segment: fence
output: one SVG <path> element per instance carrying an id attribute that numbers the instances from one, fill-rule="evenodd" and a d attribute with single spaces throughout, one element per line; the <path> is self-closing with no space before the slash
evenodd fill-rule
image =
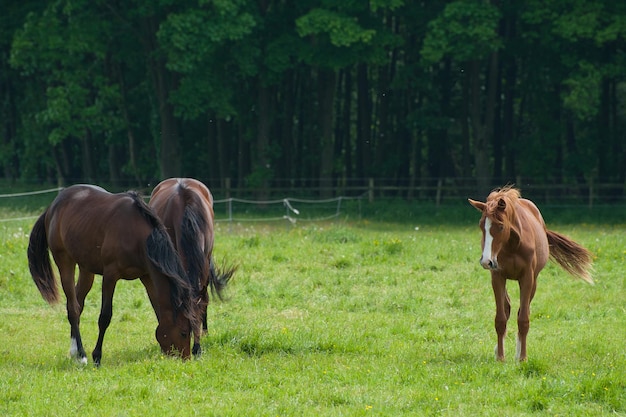
<path id="1" fill-rule="evenodd" d="M 337 218 L 342 215 L 342 208 L 346 201 L 357 202 L 359 218 L 361 211 L 361 201 L 364 196 L 354 197 L 339 196 L 334 198 L 315 200 L 311 199 L 287 198 L 272 200 L 250 200 L 235 198 L 218 199 L 214 201 L 214 210 L 216 214 L 215 222 L 261 222 L 286 221 L 292 224 L 302 221 L 325 221 Z M 56 193 L 63 189 L 62 187 L 36 191 L 6 194 L 0 194 L 0 200 L 14 199 L 49 194 L 49 201 L 53 200 Z M 38 215 L 17 217 L 7 216 L 3 217 L 0 212 L 0 222 L 5 222 L 35 219 Z M 244 208 L 246 206 L 254 207 L 254 213 Z M 303 211 L 302 206 L 307 207 Z"/>
<path id="2" fill-rule="evenodd" d="M 337 218 L 345 213 L 345 204 L 350 203 L 351 214 L 361 217 L 362 205 L 382 200 L 397 199 L 412 201 L 427 202 L 436 206 L 466 202 L 467 197 L 485 199 L 487 191 L 478 191 L 474 180 L 458 178 L 444 179 L 420 178 L 420 185 L 410 184 L 410 180 L 370 179 L 349 182 L 344 182 L 332 188 L 316 186 L 314 180 L 274 180 L 271 188 L 261 189 L 250 187 L 231 187 L 231 181 L 224 181 L 222 186 L 211 186 L 212 192 L 215 197 L 214 207 L 217 222 L 285 221 L 291 223 L 302 221 L 322 221 Z M 536 184 L 518 178 L 516 183 L 524 196 L 545 207 L 585 206 L 591 208 L 598 206 L 626 206 L 626 184 L 590 181 L 584 184 Z M 38 196 L 40 205 L 44 206 L 50 203 L 61 187 L 42 190 L 5 194 L 0 194 L 0 208 L 9 205 L 2 202 L 20 199 L 24 202 L 20 205 L 32 208 L 35 204 L 23 201 Z M 0 213 L 0 222 L 31 219 L 37 216 L 24 217 L 7 215 L 5 211 Z M 146 195 L 150 193 L 150 188 L 142 190 Z M 318 198 L 303 198 L 313 196 Z M 322 197 L 330 194 L 329 198 Z"/>
<path id="3" fill-rule="evenodd" d="M 402 179 L 392 178 L 367 178 L 367 179 L 337 180 L 332 187 L 320 186 L 318 179 L 274 179 L 264 189 L 243 186 L 233 187 L 229 179 L 214 183 L 211 188 L 214 195 L 220 196 L 252 199 L 257 197 L 280 196 L 357 196 L 371 202 L 381 199 L 398 198 L 406 200 L 427 201 L 433 203 L 437 206 L 455 201 L 464 201 L 467 197 L 484 199 L 489 191 L 505 184 L 493 184 L 483 189 L 476 187 L 476 178 L 418 178 L 416 184 L 407 178 Z M 511 182 L 522 190 L 523 195 L 541 204 L 578 206 L 583 205 L 592 207 L 596 204 L 626 204 L 626 183 L 593 181 L 586 181 L 567 183 L 547 183 L 520 177 Z"/>

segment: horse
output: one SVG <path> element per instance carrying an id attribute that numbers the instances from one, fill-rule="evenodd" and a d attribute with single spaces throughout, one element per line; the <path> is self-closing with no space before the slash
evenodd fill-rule
<path id="1" fill-rule="evenodd" d="M 526 340 L 530 325 L 530 305 L 537 287 L 537 277 L 549 259 L 553 260 L 572 276 L 593 284 L 590 272 L 592 264 L 592 254 L 585 248 L 564 235 L 547 229 L 540 211 L 532 201 L 522 198 L 520 191 L 509 185 L 491 192 L 485 202 L 468 199 L 469 203 L 483 214 L 478 224 L 482 232 L 480 265 L 485 269 L 490 271 L 496 305 L 495 328 L 497 335 L 497 344 L 495 350 L 496 360 L 505 361 L 504 339 L 511 308 L 510 299 L 506 289 L 506 279 L 517 280 L 520 288 L 520 305 L 517 317 L 518 330 L 516 348 L 516 360 L 527 361 Z"/>
<path id="2" fill-rule="evenodd" d="M 71 330 L 70 356 L 82 364 L 88 363 L 79 328 L 80 320 L 86 297 L 92 287 L 95 273 L 102 276 L 102 304 L 98 321 L 99 335 L 92 357 L 96 367 L 101 364 L 103 339 L 112 317 L 112 302 L 116 284 L 120 279 L 129 280 L 139 278 L 145 287 L 158 321 L 155 335 L 163 353 L 170 355 L 178 355 L 185 359 L 190 358 L 190 333 L 200 320 L 197 304 L 193 298 L 193 289 L 171 240 L 159 218 L 136 191 L 113 194 L 95 185 L 73 185 L 62 190 L 50 205 L 36 221 L 31 232 L 27 251 L 30 273 L 43 298 L 51 304 L 59 302 L 59 293 L 48 252 L 50 252 L 58 268 L 61 284 L 66 297 L 67 315 Z M 78 264 L 78 280 L 75 284 L 75 268 Z"/>
<path id="3" fill-rule="evenodd" d="M 192 284 L 195 296 L 199 303 L 202 320 L 202 330 L 198 327 L 193 328 L 194 339 L 192 352 L 196 357 L 201 355 L 200 335 L 207 331 L 207 307 L 209 302 L 208 287 L 212 294 L 222 299 L 222 293 L 237 268 L 233 267 L 217 270 L 212 255 L 214 243 L 214 222 L 213 199 L 211 192 L 202 182 L 191 178 L 171 178 L 162 181 L 153 189 L 149 203 L 164 224 L 181 258 L 187 274 Z"/>

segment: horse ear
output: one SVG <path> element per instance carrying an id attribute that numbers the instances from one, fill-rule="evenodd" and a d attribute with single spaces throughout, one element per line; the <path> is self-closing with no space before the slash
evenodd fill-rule
<path id="1" fill-rule="evenodd" d="M 507 205 L 506 201 L 504 199 L 500 198 L 498 202 L 498 209 L 501 210 L 505 210 Z"/>
<path id="2" fill-rule="evenodd" d="M 486 206 L 486 204 L 482 202 L 473 200 L 468 198 L 468 202 L 479 211 L 482 212 L 485 210 Z"/>

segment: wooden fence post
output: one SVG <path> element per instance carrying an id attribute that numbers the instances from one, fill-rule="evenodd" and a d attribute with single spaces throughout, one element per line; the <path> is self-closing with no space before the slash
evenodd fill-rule
<path id="1" fill-rule="evenodd" d="M 224 180 L 225 194 L 227 199 L 231 198 L 231 179 L 230 177 L 226 177 Z"/>
<path id="2" fill-rule="evenodd" d="M 443 182 L 442 178 L 439 178 L 437 183 L 436 198 L 436 207 L 439 207 L 441 202 L 442 194 L 442 188 Z"/>

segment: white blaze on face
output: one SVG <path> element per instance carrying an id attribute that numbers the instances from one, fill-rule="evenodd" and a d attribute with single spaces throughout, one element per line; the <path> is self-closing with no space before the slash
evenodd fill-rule
<path id="1" fill-rule="evenodd" d="M 485 219 L 484 228 L 485 236 L 484 243 L 483 252 L 481 260 L 481 263 L 486 262 L 492 259 L 492 249 L 493 237 L 491 234 L 491 229 L 492 221 L 488 218 Z"/>

